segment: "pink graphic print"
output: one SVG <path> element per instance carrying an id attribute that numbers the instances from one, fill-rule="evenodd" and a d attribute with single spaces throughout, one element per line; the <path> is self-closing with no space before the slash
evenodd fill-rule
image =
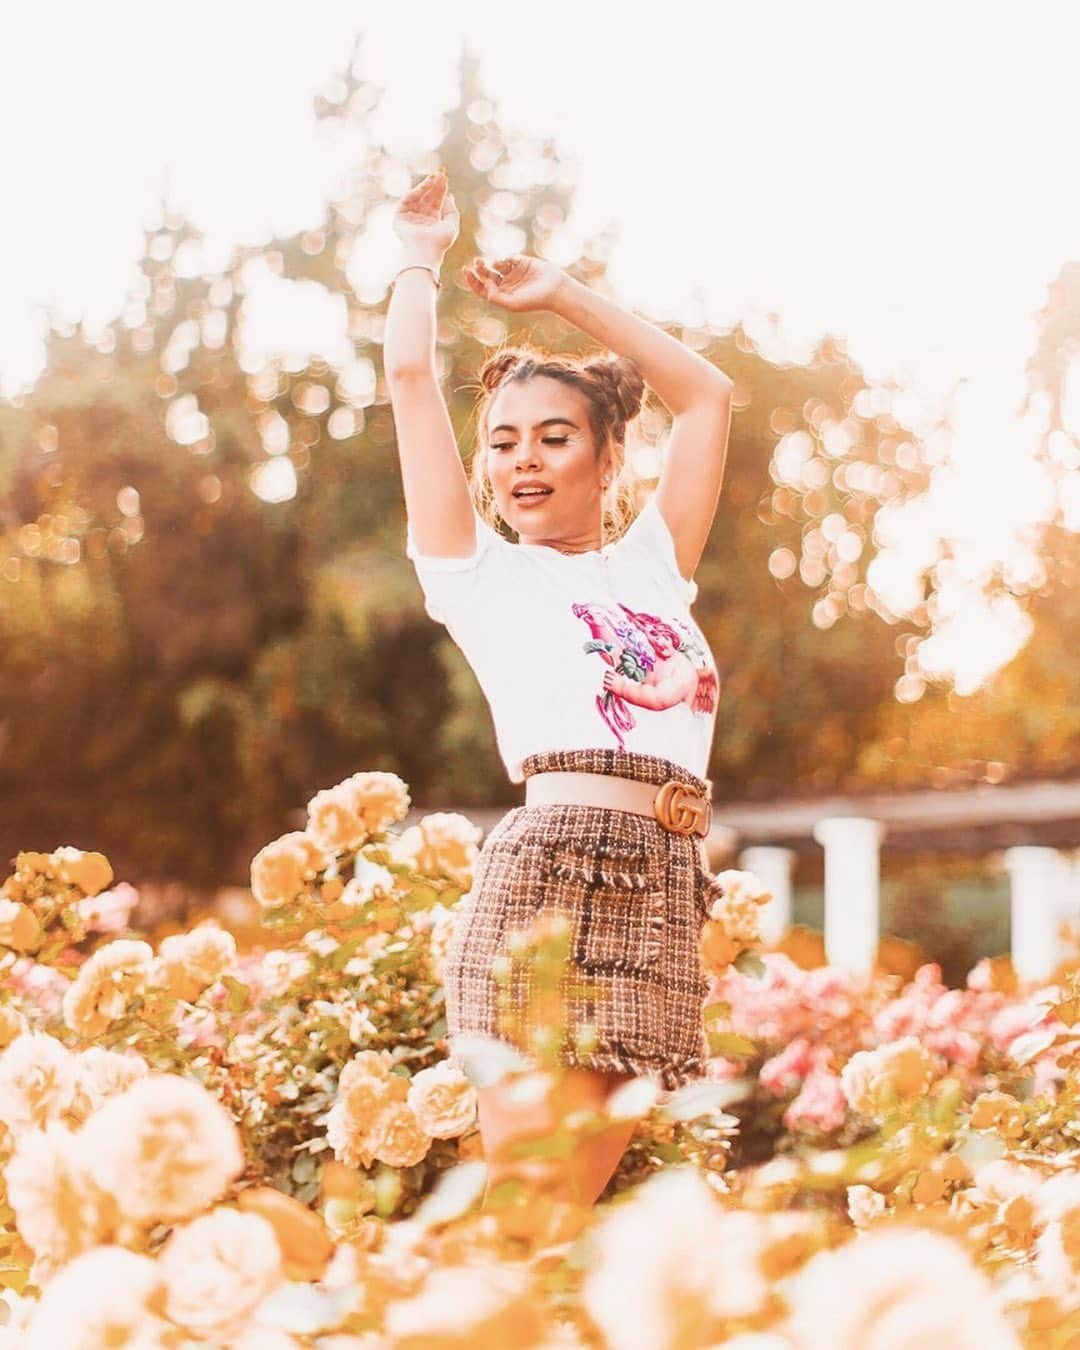
<path id="1" fill-rule="evenodd" d="M 636 725 L 630 705 L 660 711 L 686 703 L 695 712 L 709 714 L 715 709 L 718 693 L 718 678 L 705 647 L 691 629 L 678 618 L 665 619 L 643 612 L 636 612 L 621 604 L 614 606 L 580 603 L 572 605 L 573 615 L 584 620 L 591 634 L 583 649 L 601 654 L 608 667 L 603 673 L 603 693 L 596 696 L 598 711 L 615 736 L 620 749 L 626 749 L 624 734 Z"/>

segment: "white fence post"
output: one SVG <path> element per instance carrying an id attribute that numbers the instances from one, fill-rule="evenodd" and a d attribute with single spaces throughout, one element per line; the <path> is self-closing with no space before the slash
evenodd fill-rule
<path id="1" fill-rule="evenodd" d="M 1059 958 L 1058 924 L 1069 876 L 1065 858 L 1056 848 L 1022 844 L 1004 849 L 1003 861 L 1010 878 L 1011 955 L 1018 977 L 1025 982 L 1038 982 L 1049 977 Z"/>
<path id="2" fill-rule="evenodd" d="M 792 870 L 797 855 L 796 850 L 787 847 L 759 845 L 747 847 L 740 855 L 740 868 L 754 873 L 772 895 L 772 900 L 759 910 L 763 940 L 770 945 L 778 943 L 792 926 Z"/>
<path id="3" fill-rule="evenodd" d="M 1058 897 L 1059 905 L 1058 912 L 1060 917 L 1073 920 L 1080 919 L 1080 852 L 1063 852 L 1059 854 L 1062 873 L 1062 879 Z"/>
<path id="4" fill-rule="evenodd" d="M 886 827 L 879 821 L 868 817 L 834 816 L 818 820 L 813 827 L 813 837 L 825 849 L 825 949 L 828 963 L 857 974 L 868 973 L 874 968 L 879 938 L 879 849 Z"/>

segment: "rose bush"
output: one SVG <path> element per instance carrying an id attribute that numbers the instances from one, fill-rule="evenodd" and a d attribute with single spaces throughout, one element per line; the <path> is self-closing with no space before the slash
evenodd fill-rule
<path id="1" fill-rule="evenodd" d="M 449 933 L 470 885 L 481 835 L 465 817 L 439 812 L 402 831 L 409 791 L 393 773 L 359 773 L 311 799 L 307 826 L 270 843 L 252 860 L 250 912 L 235 934 L 219 914 L 202 915 L 187 931 L 136 932 L 137 891 L 114 878 L 107 858 L 69 846 L 18 855 L 0 891 L 0 1277 L 9 1311 L 0 1346 L 231 1345 L 251 1350 L 423 1345 L 645 1347 L 937 1344 L 1051 1347 L 1080 1336 L 1080 1036 L 1080 988 L 1075 979 L 1024 991 L 1002 962 L 979 964 L 963 990 L 945 988 L 938 967 L 925 964 L 908 983 L 883 973 L 862 981 L 823 966 L 809 971 L 761 947 L 756 916 L 767 895 L 750 872 L 715 875 L 700 953 L 711 987 L 702 1013 L 713 1053 L 706 1080 L 669 1095 L 644 1078 L 619 1091 L 610 1109 L 639 1126 L 604 1200 L 589 1211 L 541 1194 L 485 1209 L 476 1088 L 498 1070 L 538 1081 L 557 1072 L 551 1052 L 565 1013 L 557 976 L 569 945 L 565 923 L 548 914 L 515 938 L 501 979 L 518 962 L 534 972 L 534 1045 L 479 1044 L 449 1059 L 440 983 Z M 577 1118 L 548 1144 L 571 1149 L 597 1121 Z"/>

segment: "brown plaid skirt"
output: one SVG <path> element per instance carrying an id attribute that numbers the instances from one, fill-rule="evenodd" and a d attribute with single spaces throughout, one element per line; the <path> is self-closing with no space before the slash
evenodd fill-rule
<path id="1" fill-rule="evenodd" d="M 702 860 L 699 838 L 669 831 L 657 819 L 613 808 L 578 804 L 540 804 L 513 808 L 489 832 L 479 852 L 470 892 L 463 897 L 454 922 L 444 967 L 445 1007 L 451 1058 L 458 1035 L 479 1033 L 523 1046 L 499 1014 L 499 997 L 514 999 L 513 985 L 499 987 L 492 970 L 495 958 L 506 954 L 506 939 L 543 912 L 564 914 L 570 921 L 572 936 L 563 990 L 590 989 L 589 995 L 567 995 L 568 1029 L 559 1057 L 562 1063 L 653 1077 L 669 1092 L 703 1074 L 708 1051 L 702 1014 L 707 982 L 697 947 L 712 880 Z M 656 756 L 608 748 L 533 753 L 523 760 L 524 776 L 553 769 L 608 773 L 660 785 L 673 778 L 708 794 L 709 784 L 675 763 Z M 581 1052 L 574 1034 L 584 1021 L 593 1030 L 593 1048 Z M 522 985 L 514 1011 L 520 1016 L 525 995 Z"/>

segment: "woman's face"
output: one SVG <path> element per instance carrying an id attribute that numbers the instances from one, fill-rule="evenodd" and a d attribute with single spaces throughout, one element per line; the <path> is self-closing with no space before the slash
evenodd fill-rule
<path id="1" fill-rule="evenodd" d="M 486 452 L 488 473 L 499 514 L 519 535 L 520 543 L 564 548 L 575 553 L 601 547 L 602 477 L 587 416 L 588 406 L 585 396 L 574 387 L 551 377 L 535 376 L 523 381 L 512 381 L 498 392 L 487 409 Z M 533 480 L 552 489 L 548 494 L 526 497 L 514 496 L 515 487 Z"/>

